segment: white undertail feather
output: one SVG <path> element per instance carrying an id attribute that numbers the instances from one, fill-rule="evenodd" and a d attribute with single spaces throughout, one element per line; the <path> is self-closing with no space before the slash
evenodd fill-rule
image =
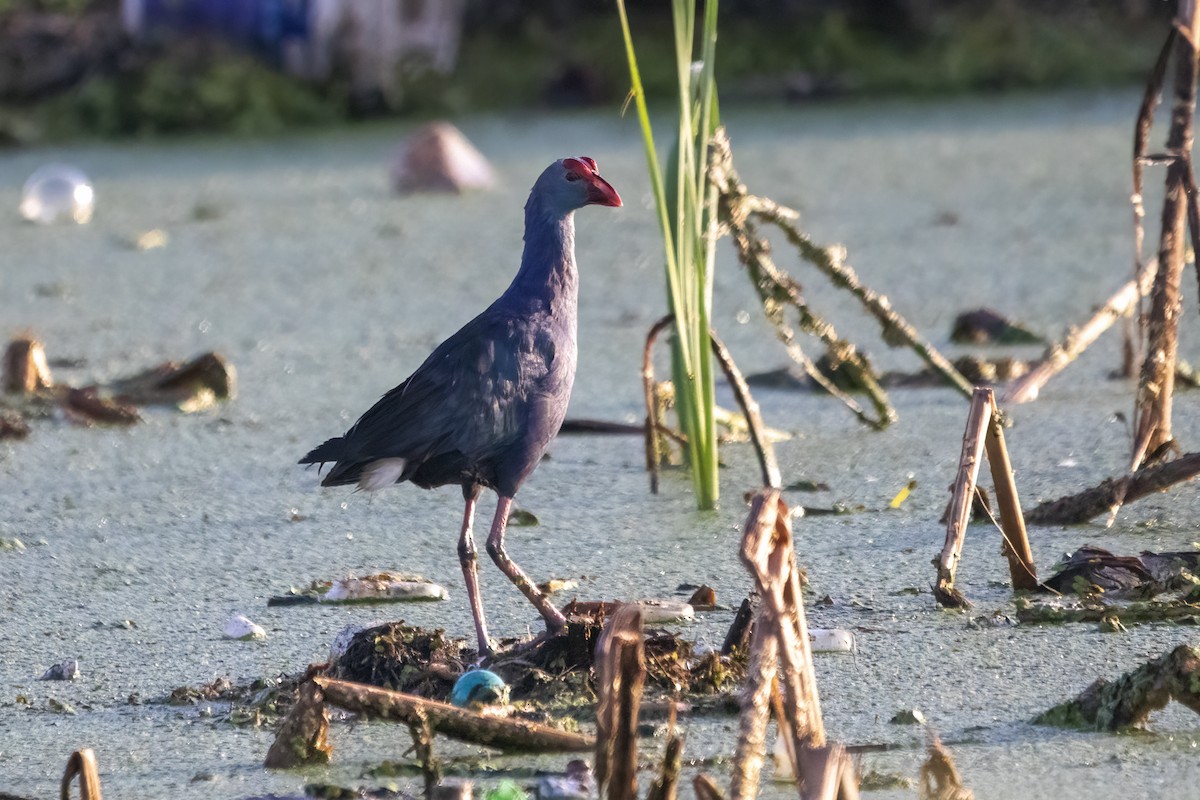
<path id="1" fill-rule="evenodd" d="M 384 458 L 372 462 L 364 467 L 358 482 L 358 490 L 373 491 L 395 484 L 405 470 L 406 460 L 402 458 Z"/>

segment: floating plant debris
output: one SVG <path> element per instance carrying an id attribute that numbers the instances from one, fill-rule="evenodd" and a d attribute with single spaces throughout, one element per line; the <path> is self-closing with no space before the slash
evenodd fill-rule
<path id="1" fill-rule="evenodd" d="M 78 424 L 127 425 L 140 421 L 139 405 L 170 405 L 188 413 L 210 408 L 218 402 L 232 399 L 236 394 L 236 371 L 222 356 L 210 352 L 184 363 L 171 361 L 110 383 L 75 387 L 54 382 L 42 342 L 26 335 L 12 340 L 6 349 L 3 361 L 4 396 L 0 396 L 0 437 L 23 438 L 28 432 L 27 418 L 43 418 L 58 415 Z"/>
<path id="2" fill-rule="evenodd" d="M 293 590 L 287 595 L 270 597 L 267 604 L 273 606 L 315 604 L 363 604 L 403 602 L 439 601 L 447 599 L 448 594 L 446 589 L 419 576 L 399 573 L 383 572 L 371 575 L 333 580 L 316 580 L 303 590 Z"/>

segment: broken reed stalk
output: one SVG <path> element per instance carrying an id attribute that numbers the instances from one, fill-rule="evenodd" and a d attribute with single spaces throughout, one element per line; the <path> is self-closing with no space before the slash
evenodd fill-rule
<path id="1" fill-rule="evenodd" d="M 1146 452 L 1153 452 L 1172 439 L 1172 406 L 1178 342 L 1178 325 L 1182 304 L 1180 288 L 1185 256 L 1185 227 L 1188 217 L 1188 205 L 1197 201 L 1187 191 L 1194 184 L 1190 156 L 1193 144 L 1193 121 L 1196 109 L 1197 56 L 1195 46 L 1199 21 L 1195 0 L 1186 0 L 1179 5 L 1173 25 L 1184 35 L 1173 35 L 1175 66 L 1173 82 L 1174 96 L 1166 148 L 1170 160 L 1167 167 L 1158 253 L 1159 268 L 1151 295 L 1151 307 L 1146 323 L 1147 344 L 1139 381 L 1134 428 L 1136 432 L 1130 471 L 1138 469 Z M 1139 119 L 1135 141 L 1140 141 L 1143 122 Z"/>
<path id="2" fill-rule="evenodd" d="M 765 749 L 765 728 L 773 698 L 779 706 L 776 715 L 779 736 L 783 736 L 803 800 L 855 800 L 858 790 L 852 764 L 843 747 L 826 743 L 791 531 L 789 511 L 777 488 L 762 488 L 752 497 L 740 552 L 741 559 L 754 578 L 762 603 L 751 644 L 751 663 L 744 688 L 730 794 L 736 800 L 755 798 Z"/>
<path id="3" fill-rule="evenodd" d="M 609 617 L 596 645 L 595 666 L 598 699 L 595 750 L 595 775 L 600 796 L 612 800 L 637 800 L 638 743 L 637 736 L 638 717 L 646 673 L 642 613 L 636 604 L 623 604 Z"/>
<path id="4" fill-rule="evenodd" d="M 747 232 L 747 224 L 753 217 L 778 227 L 803 258 L 828 277 L 835 287 L 849 291 L 882 326 L 883 339 L 890 346 L 908 346 L 933 370 L 969 399 L 974 387 L 933 345 L 923 339 L 904 317 L 892 308 L 888 299 L 863 285 L 853 269 L 844 262 L 846 252 L 840 247 L 823 248 L 814 244 L 793 222 L 799 215 L 794 210 L 783 207 L 768 199 L 750 195 L 733 167 L 730 143 L 724 132 L 719 130 L 714 137 L 709 173 L 710 179 L 720 190 L 721 222 L 729 225 L 737 240 L 739 230 L 751 243 L 756 239 Z M 758 249 L 768 253 L 770 249 L 759 245 Z M 773 274 L 782 274 L 776 268 Z M 770 278 L 773 273 L 763 273 Z"/>
<path id="5" fill-rule="evenodd" d="M 1175 460 L 1106 480 L 1098 486 L 1070 496 L 1043 503 L 1024 514 L 1026 521 L 1031 524 L 1060 525 L 1081 524 L 1108 511 L 1116 502 L 1132 502 L 1148 495 L 1162 491 L 1177 483 L 1188 480 L 1200 473 L 1200 452 L 1186 453 Z"/>
<path id="6" fill-rule="evenodd" d="M 728 350 L 713 329 L 709 330 L 712 353 L 720 365 L 733 391 L 735 399 L 742 411 L 759 462 L 764 484 L 773 487 L 781 486 L 780 473 L 758 404 L 752 397 L 749 387 Z M 651 494 L 657 494 L 659 482 L 659 465 L 661 461 L 660 434 L 669 432 L 659 419 L 659 409 L 652 355 L 653 346 L 663 330 L 674 322 L 674 315 L 667 315 L 654 324 L 648 333 L 643 352 L 642 379 L 647 413 L 644 431 L 647 469 L 650 475 Z"/>
<path id="7" fill-rule="evenodd" d="M 693 787 L 696 800 L 725 800 L 724 795 L 713 779 L 709 775 L 701 773 L 695 776 L 693 780 Z"/>
<path id="8" fill-rule="evenodd" d="M 419 714 L 424 713 L 432 731 L 454 738 L 499 749 L 541 752 L 583 752 L 593 749 L 596 743 L 593 737 L 523 720 L 489 716 L 441 702 L 409 694 L 342 680 L 318 676 L 312 680 L 322 690 L 326 703 L 360 714 L 369 719 L 381 719 L 409 724 L 419 720 Z"/>
<path id="9" fill-rule="evenodd" d="M 667 742 L 665 746 L 659 775 L 652 783 L 645 800 L 676 800 L 678 785 L 682 769 L 683 740 L 675 730 L 675 711 L 672 705 L 670 728 Z"/>
<path id="10" fill-rule="evenodd" d="M 928 746 L 928 757 L 920 769 L 920 800 L 972 800 L 973 794 L 963 783 L 950 753 L 937 736 L 933 735 Z"/>
<path id="11" fill-rule="evenodd" d="M 11 340 L 5 351 L 3 365 L 3 391 L 7 394 L 25 395 L 53 388 L 53 380 L 42 343 L 33 337 L 24 336 Z"/>
<path id="12" fill-rule="evenodd" d="M 778 657 L 778 640 L 760 618 L 752 629 L 748 663 L 741 693 L 738 732 L 729 793 L 731 800 L 753 800 L 757 795 L 766 748 L 766 735 L 771 708 L 772 692 L 776 677 Z"/>
<path id="13" fill-rule="evenodd" d="M 1035 591 L 1038 586 L 1036 570 L 1003 431 L 1003 419 L 995 402 L 993 393 L 988 389 L 988 396 L 991 412 L 985 443 L 985 451 L 989 464 L 1004 543 L 1003 551 L 1009 565 L 1010 579 L 1014 590 Z"/>
<path id="14" fill-rule="evenodd" d="M 73 752 L 69 758 L 60 785 L 60 800 L 71 800 L 71 783 L 78 776 L 79 782 L 80 800 L 102 800 L 101 787 L 99 777 L 97 760 L 94 752 L 90 747 Z"/>
<path id="15" fill-rule="evenodd" d="M 955 572 L 962 550 L 980 466 L 984 453 L 986 432 L 992 413 L 991 389 L 979 387 L 974 390 L 961 452 L 951 505 L 947 518 L 946 540 L 937 562 L 937 580 L 934 589 L 935 598 L 944 607 L 969 608 L 971 604 L 954 585 Z"/>
<path id="16" fill-rule="evenodd" d="M 762 474 L 763 485 L 772 488 L 782 488 L 781 475 L 770 441 L 766 434 L 759 406 L 752 396 L 749 387 L 729 352 L 714 330 L 710 330 L 710 339 L 714 355 L 723 370 L 746 420 L 750 438 L 757 456 Z"/>
<path id="17" fill-rule="evenodd" d="M 1136 307 L 1139 299 L 1149 293 L 1157 271 L 1158 259 L 1151 259 L 1139 272 L 1137 278 L 1126 283 L 1097 311 L 1082 326 L 1070 328 L 1062 340 L 1049 346 L 1040 360 L 1024 375 L 1010 382 L 1003 393 L 1005 403 L 1019 404 L 1036 400 L 1042 387 L 1075 359 L 1119 319 L 1132 313 Z"/>
<path id="18" fill-rule="evenodd" d="M 657 399 L 655 375 L 653 365 L 653 347 L 660 333 L 675 321 L 673 314 L 668 314 L 654 324 L 647 335 L 643 351 L 642 378 L 647 413 L 645 427 L 645 451 L 647 470 L 650 476 L 651 494 L 658 494 L 659 470 L 662 454 L 660 447 L 660 431 L 662 424 L 659 418 L 659 408 Z"/>
<path id="19" fill-rule="evenodd" d="M 1047 710 L 1033 720 L 1035 724 L 1108 731 L 1143 728 L 1151 713 L 1162 708 L 1172 699 L 1200 714 L 1200 649 L 1182 644 L 1169 653 L 1152 660 L 1112 681 L 1099 678 L 1074 699 Z"/>
<path id="20" fill-rule="evenodd" d="M 264 764 L 266 768 L 287 769 L 309 764 L 328 762 L 333 750 L 327 739 L 330 718 L 321 689 L 312 679 L 318 673 L 318 668 L 310 668 L 305 680 L 300 684 L 296 703 L 280 725 L 274 741 L 268 751 Z"/>
<path id="21" fill-rule="evenodd" d="M 1035 567 L 1003 432 L 1003 421 L 991 388 L 977 387 L 974 392 L 965 433 L 952 500 L 946 516 L 947 530 L 944 547 L 935 562 L 937 566 L 937 581 L 934 587 L 934 596 L 943 607 L 970 608 L 970 603 L 954 585 L 954 576 L 961 555 L 972 503 L 977 490 L 978 475 L 982 459 L 986 453 L 993 481 L 1004 544 L 1003 550 L 1009 565 L 1010 577 L 1014 590 L 1035 590 L 1038 586 Z"/>

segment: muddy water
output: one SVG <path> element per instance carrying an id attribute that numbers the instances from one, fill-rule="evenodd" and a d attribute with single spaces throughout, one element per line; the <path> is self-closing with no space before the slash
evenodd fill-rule
<path id="1" fill-rule="evenodd" d="M 550 157 L 583 152 L 596 158 L 627 206 L 579 213 L 577 250 L 582 268 L 581 355 L 572 415 L 637 420 L 641 337 L 664 307 L 653 218 L 634 124 L 609 114 L 473 119 L 462 124 L 504 177 L 498 191 L 458 198 L 395 199 L 386 190 L 386 161 L 400 126 L 262 142 L 104 145 L 8 154 L 0 162 L 10 213 L 0 214 L 0 332 L 36 331 L 52 355 L 84 362 L 57 372 L 63 380 L 95 380 L 212 348 L 238 365 L 241 396 L 228 407 L 191 417 L 156 411 L 132 430 L 83 430 L 45 422 L 24 442 L 0 444 L 0 536 L 24 540 L 25 552 L 0 552 L 0 790 L 50 797 L 67 754 L 80 745 L 97 748 L 106 792 L 120 798 L 228 798 L 293 792 L 313 779 L 357 785 L 366 766 L 407 749 L 407 735 L 382 725 L 338 726 L 334 766 L 293 775 L 260 769 L 271 732 L 213 723 L 204 708 L 146 704 L 182 684 L 275 675 L 321 659 L 343 625 L 396 618 L 470 634 L 455 550 L 459 493 L 405 488 L 373 497 L 316 488 L 317 476 L 293 465 L 310 446 L 336 433 L 508 284 L 521 246 L 520 211 L 528 186 Z M 981 798 L 1161 796 L 1199 779 L 1196 718 L 1175 708 L 1159 714 L 1147 734 L 1114 737 L 1035 728 L 1026 720 L 1089 684 L 1195 638 L 1188 628 L 1152 626 L 1106 635 L 1089 626 L 972 630 L 962 615 L 939 612 L 927 591 L 967 405 L 949 390 L 895 391 L 901 422 L 885 434 L 866 432 L 828 398 L 760 389 L 766 419 L 798 435 L 778 448 L 786 479 L 823 480 L 831 491 L 789 499 L 823 507 L 839 501 L 873 510 L 852 516 L 807 518 L 796 529 L 815 598 L 829 594 L 835 604 L 810 608 L 811 624 L 856 628 L 858 655 L 817 659 L 826 725 L 836 739 L 900 746 L 866 758 L 868 768 L 916 776 L 923 732 L 887 722 L 900 709 L 919 708 L 952 746 L 962 772 Z M 848 243 L 851 263 L 939 346 L 956 311 L 986 303 L 1053 335 L 1105 297 L 1129 272 L 1128 137 L 1137 97 L 1118 93 L 896 105 L 727 110 L 738 166 L 751 189 L 801 209 L 804 225 L 819 241 Z M 543 524 L 512 531 L 511 552 L 536 576 L 582 576 L 581 598 L 672 595 L 681 582 L 708 582 L 731 604 L 749 585 L 734 555 L 742 492 L 758 480 L 749 450 L 726 448 L 721 511 L 694 513 L 684 476 L 668 474 L 660 497 L 648 496 L 637 440 L 563 438 L 518 498 Z M 1126 452 L 1130 385 L 1106 380 L 1120 347 L 1106 338 L 1016 417 L 1008 439 L 1025 501 L 1058 496 L 1118 470 Z M 1191 547 L 1200 507 L 1187 487 L 1128 509 L 1113 528 L 1034 529 L 1032 544 L 1039 565 L 1089 540 L 1118 551 Z M 449 602 L 400 608 L 266 608 L 266 598 L 313 579 L 382 569 L 416 571 L 450 587 Z M 20 223 L 15 212 L 17 188 L 36 165 L 58 158 L 78 164 L 96 180 L 98 213 L 86 228 L 40 228 Z M 746 371 L 780 366 L 785 358 L 756 314 L 750 289 L 725 250 L 718 270 L 716 324 Z M 980 613 L 1011 610 L 995 532 L 972 528 L 959 578 Z M 879 345 L 872 321 L 779 251 L 818 305 L 885 368 L 917 369 L 912 356 Z M 495 630 L 512 635 L 535 625 L 526 603 L 488 566 L 483 588 Z M 733 752 L 730 718 L 688 719 L 688 754 L 717 758 Z M 240 611 L 268 628 L 265 644 L 231 643 L 220 638 L 225 619 Z M 48 665 L 78 657 L 83 677 L 71 684 L 36 682 Z M 1196 400 L 1177 399 L 1177 432 L 1185 443 L 1197 441 Z M 688 633 L 719 641 L 732 613 L 712 612 Z M 153 227 L 168 231 L 167 247 L 140 253 L 128 241 Z M 912 476 L 920 486 L 900 511 L 878 511 Z M 73 716 L 54 712 L 50 698 L 73 705 Z M 197 221 L 197 205 L 217 214 Z"/>

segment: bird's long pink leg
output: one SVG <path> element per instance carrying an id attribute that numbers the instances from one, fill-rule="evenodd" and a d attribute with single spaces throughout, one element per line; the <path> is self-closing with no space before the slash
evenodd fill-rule
<path id="1" fill-rule="evenodd" d="M 478 651 L 480 656 L 493 655 L 488 636 L 478 583 L 478 571 L 475 545 L 472 530 L 476 498 L 471 496 L 466 499 L 458 550 L 469 602 L 473 616 L 478 642 Z"/>
<path id="2" fill-rule="evenodd" d="M 509 512 L 513 501 L 512 497 L 500 496 L 486 546 L 488 553 L 499 568 L 533 604 L 546 622 L 549 632 L 559 632 L 566 628 L 565 616 L 555 607 L 550 602 L 517 564 L 509 558 L 504 549 L 504 538 Z"/>

